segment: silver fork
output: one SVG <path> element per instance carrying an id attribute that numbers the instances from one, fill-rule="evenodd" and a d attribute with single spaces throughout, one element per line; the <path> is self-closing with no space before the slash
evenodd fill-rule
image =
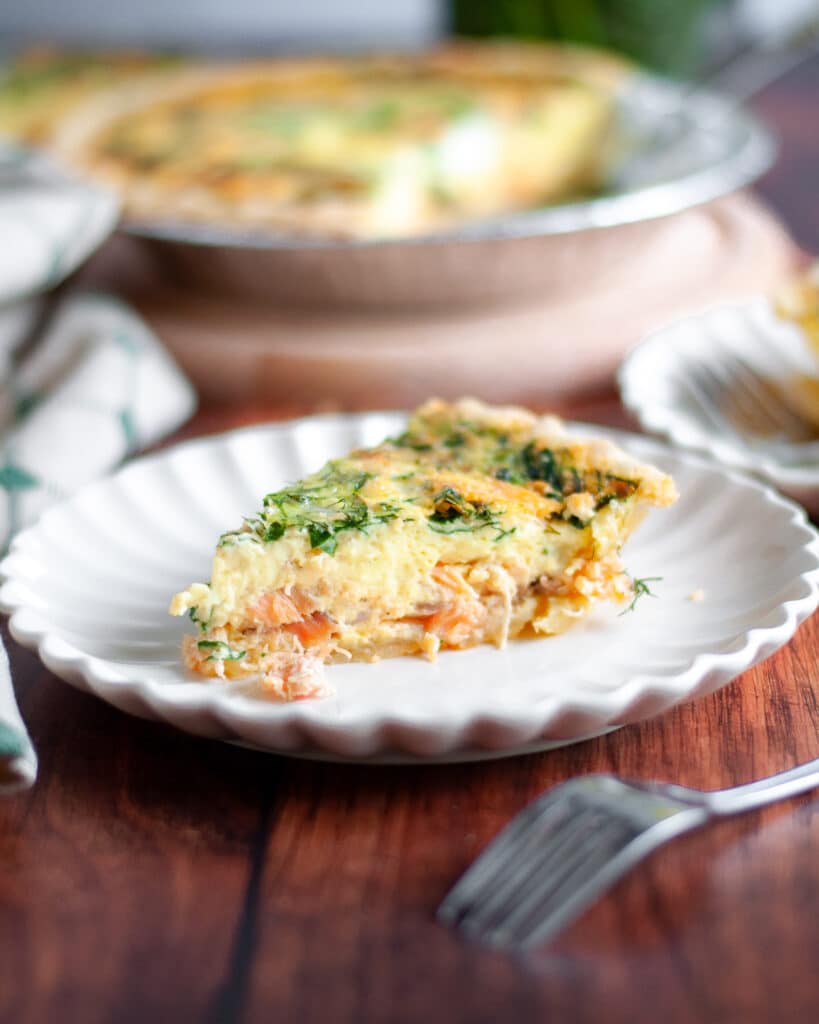
<path id="1" fill-rule="evenodd" d="M 629 870 L 664 843 L 715 818 L 733 815 L 802 793 L 819 786 L 819 759 L 762 780 L 729 789 L 706 792 L 658 782 L 628 782 L 607 774 L 589 775 L 560 784 L 530 804 L 496 837 L 450 891 L 437 911 L 438 920 L 461 931 L 465 936 L 488 945 L 526 951 L 545 942 L 576 917 Z"/>
<path id="2" fill-rule="evenodd" d="M 752 439 L 766 443 L 781 441 L 799 444 L 816 440 L 817 430 L 788 404 L 786 397 L 776 384 L 764 376 L 740 355 L 722 351 L 717 358 L 686 368 L 686 379 L 698 402 L 715 426 L 728 427 L 735 433 L 738 427 L 745 442 Z"/>

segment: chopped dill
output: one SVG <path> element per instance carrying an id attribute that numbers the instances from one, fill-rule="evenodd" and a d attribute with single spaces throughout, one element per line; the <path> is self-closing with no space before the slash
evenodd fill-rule
<path id="1" fill-rule="evenodd" d="M 204 660 L 209 661 L 238 661 L 246 656 L 246 651 L 234 651 L 226 642 L 217 640 L 201 640 L 196 644 L 200 650 L 208 650 L 212 653 Z"/>
<path id="2" fill-rule="evenodd" d="M 395 437 L 387 437 L 384 442 L 397 447 L 409 448 L 416 451 L 431 451 L 433 446 L 429 442 L 418 439 L 408 431 L 405 432 Z"/>
<path id="3" fill-rule="evenodd" d="M 653 593 L 648 584 L 652 582 L 662 581 L 663 577 L 646 577 L 644 578 L 632 578 L 633 592 L 633 597 L 631 602 L 628 607 L 621 612 L 620 616 L 624 615 L 635 610 L 637 602 L 644 596 L 657 597 L 656 593 Z"/>
<path id="4" fill-rule="evenodd" d="M 211 615 L 206 622 L 200 618 L 198 614 L 198 606 L 193 606 L 188 611 L 188 615 L 191 621 L 196 625 L 197 625 L 202 633 L 206 633 L 208 631 L 212 617 L 212 609 L 211 611 Z"/>
<path id="5" fill-rule="evenodd" d="M 433 497 L 434 511 L 427 520 L 429 528 L 436 532 L 445 534 L 473 532 L 489 527 L 502 531 L 498 512 L 483 503 L 473 503 L 464 498 L 456 489 L 446 486 Z"/>
<path id="6" fill-rule="evenodd" d="M 311 547 L 331 555 L 336 551 L 339 534 L 347 530 L 357 530 L 366 534 L 370 526 L 397 518 L 399 506 L 384 501 L 370 507 L 358 493 L 372 475 L 338 460 L 326 465 L 323 469 L 302 481 L 265 496 L 262 511 L 257 517 L 246 521 L 246 527 L 259 539 L 265 542 L 274 542 L 280 539 L 288 529 L 300 530 L 307 533 Z"/>

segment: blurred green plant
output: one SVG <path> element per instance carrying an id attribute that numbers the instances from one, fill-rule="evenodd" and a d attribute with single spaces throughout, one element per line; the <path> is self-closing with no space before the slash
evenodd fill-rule
<path id="1" fill-rule="evenodd" d="M 470 36 L 508 36 L 535 39 L 558 39 L 589 44 L 618 51 L 640 63 L 673 76 L 685 77 L 696 74 L 704 58 L 707 11 L 726 0 L 450 0 L 451 28 L 455 34 Z"/>

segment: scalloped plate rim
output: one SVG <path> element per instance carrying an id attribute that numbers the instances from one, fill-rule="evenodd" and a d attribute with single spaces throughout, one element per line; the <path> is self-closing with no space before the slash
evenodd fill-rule
<path id="1" fill-rule="evenodd" d="M 742 301 L 714 305 L 699 312 L 671 322 L 647 335 L 625 358 L 618 372 L 618 382 L 622 401 L 644 429 L 678 447 L 707 457 L 741 472 L 756 476 L 774 487 L 819 490 L 819 458 L 812 462 L 781 464 L 763 450 L 746 449 L 727 438 L 711 437 L 700 429 L 695 418 L 672 405 L 653 401 L 647 395 L 646 385 L 640 379 L 641 362 L 662 348 L 676 354 L 673 340 L 669 341 L 670 334 L 685 326 L 692 332 L 715 316 L 758 314 L 764 312 L 773 315 L 769 301 L 761 296 Z M 776 326 L 782 331 L 792 333 L 799 328 L 781 321 Z M 799 445 L 795 443 L 793 452 L 798 453 Z"/>
<path id="2" fill-rule="evenodd" d="M 329 429 L 381 420 L 400 422 L 401 414 L 387 410 L 360 414 L 329 414 L 270 424 L 259 424 L 192 439 L 132 461 L 112 476 L 89 484 L 67 501 L 46 511 L 37 524 L 20 533 L 0 565 L 0 608 L 11 614 L 10 627 L 15 639 L 36 652 L 61 679 L 112 704 L 109 691 L 113 686 L 139 706 L 138 714 L 179 726 L 180 715 L 186 719 L 181 729 L 288 755 L 322 759 L 382 762 L 443 761 L 501 757 L 577 742 L 635 720 L 660 714 L 694 694 L 700 696 L 717 689 L 788 641 L 798 626 L 819 604 L 819 536 L 807 523 L 801 509 L 752 478 L 687 452 L 672 449 L 653 439 L 590 424 L 570 423 L 572 430 L 594 433 L 647 450 L 672 455 L 687 465 L 713 472 L 716 467 L 732 484 L 751 488 L 760 500 L 790 512 L 789 525 L 801 535 L 800 549 L 812 564 L 792 580 L 800 591 L 779 604 L 784 619 L 776 625 L 744 628 L 739 648 L 724 652 L 701 650 L 682 669 L 665 675 L 637 674 L 608 692 L 566 695 L 549 694 L 533 702 L 501 701 L 446 723 L 405 710 L 362 721 L 342 715 L 334 721 L 321 714 L 321 702 L 275 705 L 237 696 L 215 686 L 209 691 L 200 687 L 189 701 L 180 702 L 163 691 L 167 685 L 153 680 L 129 680 L 124 666 L 87 654 L 50 628 L 46 614 L 15 594 L 14 585 L 29 583 L 19 561 L 37 563 L 36 549 L 43 523 L 72 511 L 77 501 L 106 488 L 121 476 L 167 462 L 188 450 L 230 445 L 251 435 L 292 434 L 304 423 Z M 272 727 L 280 739 L 263 747 L 246 733 L 255 726 Z M 594 720 L 593 727 L 560 736 L 560 723 L 576 718 Z M 652 707 L 648 715 L 630 716 L 630 711 L 648 699 Z M 514 734 L 517 739 L 498 742 L 492 740 L 492 730 Z M 191 729 L 188 718 L 202 717 L 205 729 Z M 417 739 L 435 751 L 419 754 Z M 291 743 L 294 731 L 301 747 Z"/>

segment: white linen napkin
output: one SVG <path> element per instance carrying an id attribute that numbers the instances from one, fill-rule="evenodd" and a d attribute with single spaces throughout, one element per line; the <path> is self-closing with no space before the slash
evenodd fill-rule
<path id="1" fill-rule="evenodd" d="M 18 366 L 13 366 L 13 349 L 37 313 L 35 302 L 0 309 L 0 548 L 5 549 L 17 529 L 33 522 L 43 510 L 87 482 L 107 472 L 133 451 L 149 446 L 184 422 L 195 408 L 195 392 L 153 334 L 136 314 L 110 295 L 87 293 L 64 298 L 36 349 Z M 14 703 L 4 650 L 0 644 L 0 792 L 33 782 L 37 760 Z"/>
<path id="2" fill-rule="evenodd" d="M 45 291 L 65 278 L 83 262 L 113 230 L 118 217 L 119 203 L 113 193 L 102 187 L 78 179 L 52 164 L 45 156 L 0 143 L 0 303 L 7 303 L 23 296 Z"/>
<path id="3" fill-rule="evenodd" d="M 37 759 L 36 754 L 16 704 L 9 668 L 8 657 L 1 641 L 0 643 L 0 794 L 10 794 L 26 788 L 35 782 L 37 771 Z"/>

